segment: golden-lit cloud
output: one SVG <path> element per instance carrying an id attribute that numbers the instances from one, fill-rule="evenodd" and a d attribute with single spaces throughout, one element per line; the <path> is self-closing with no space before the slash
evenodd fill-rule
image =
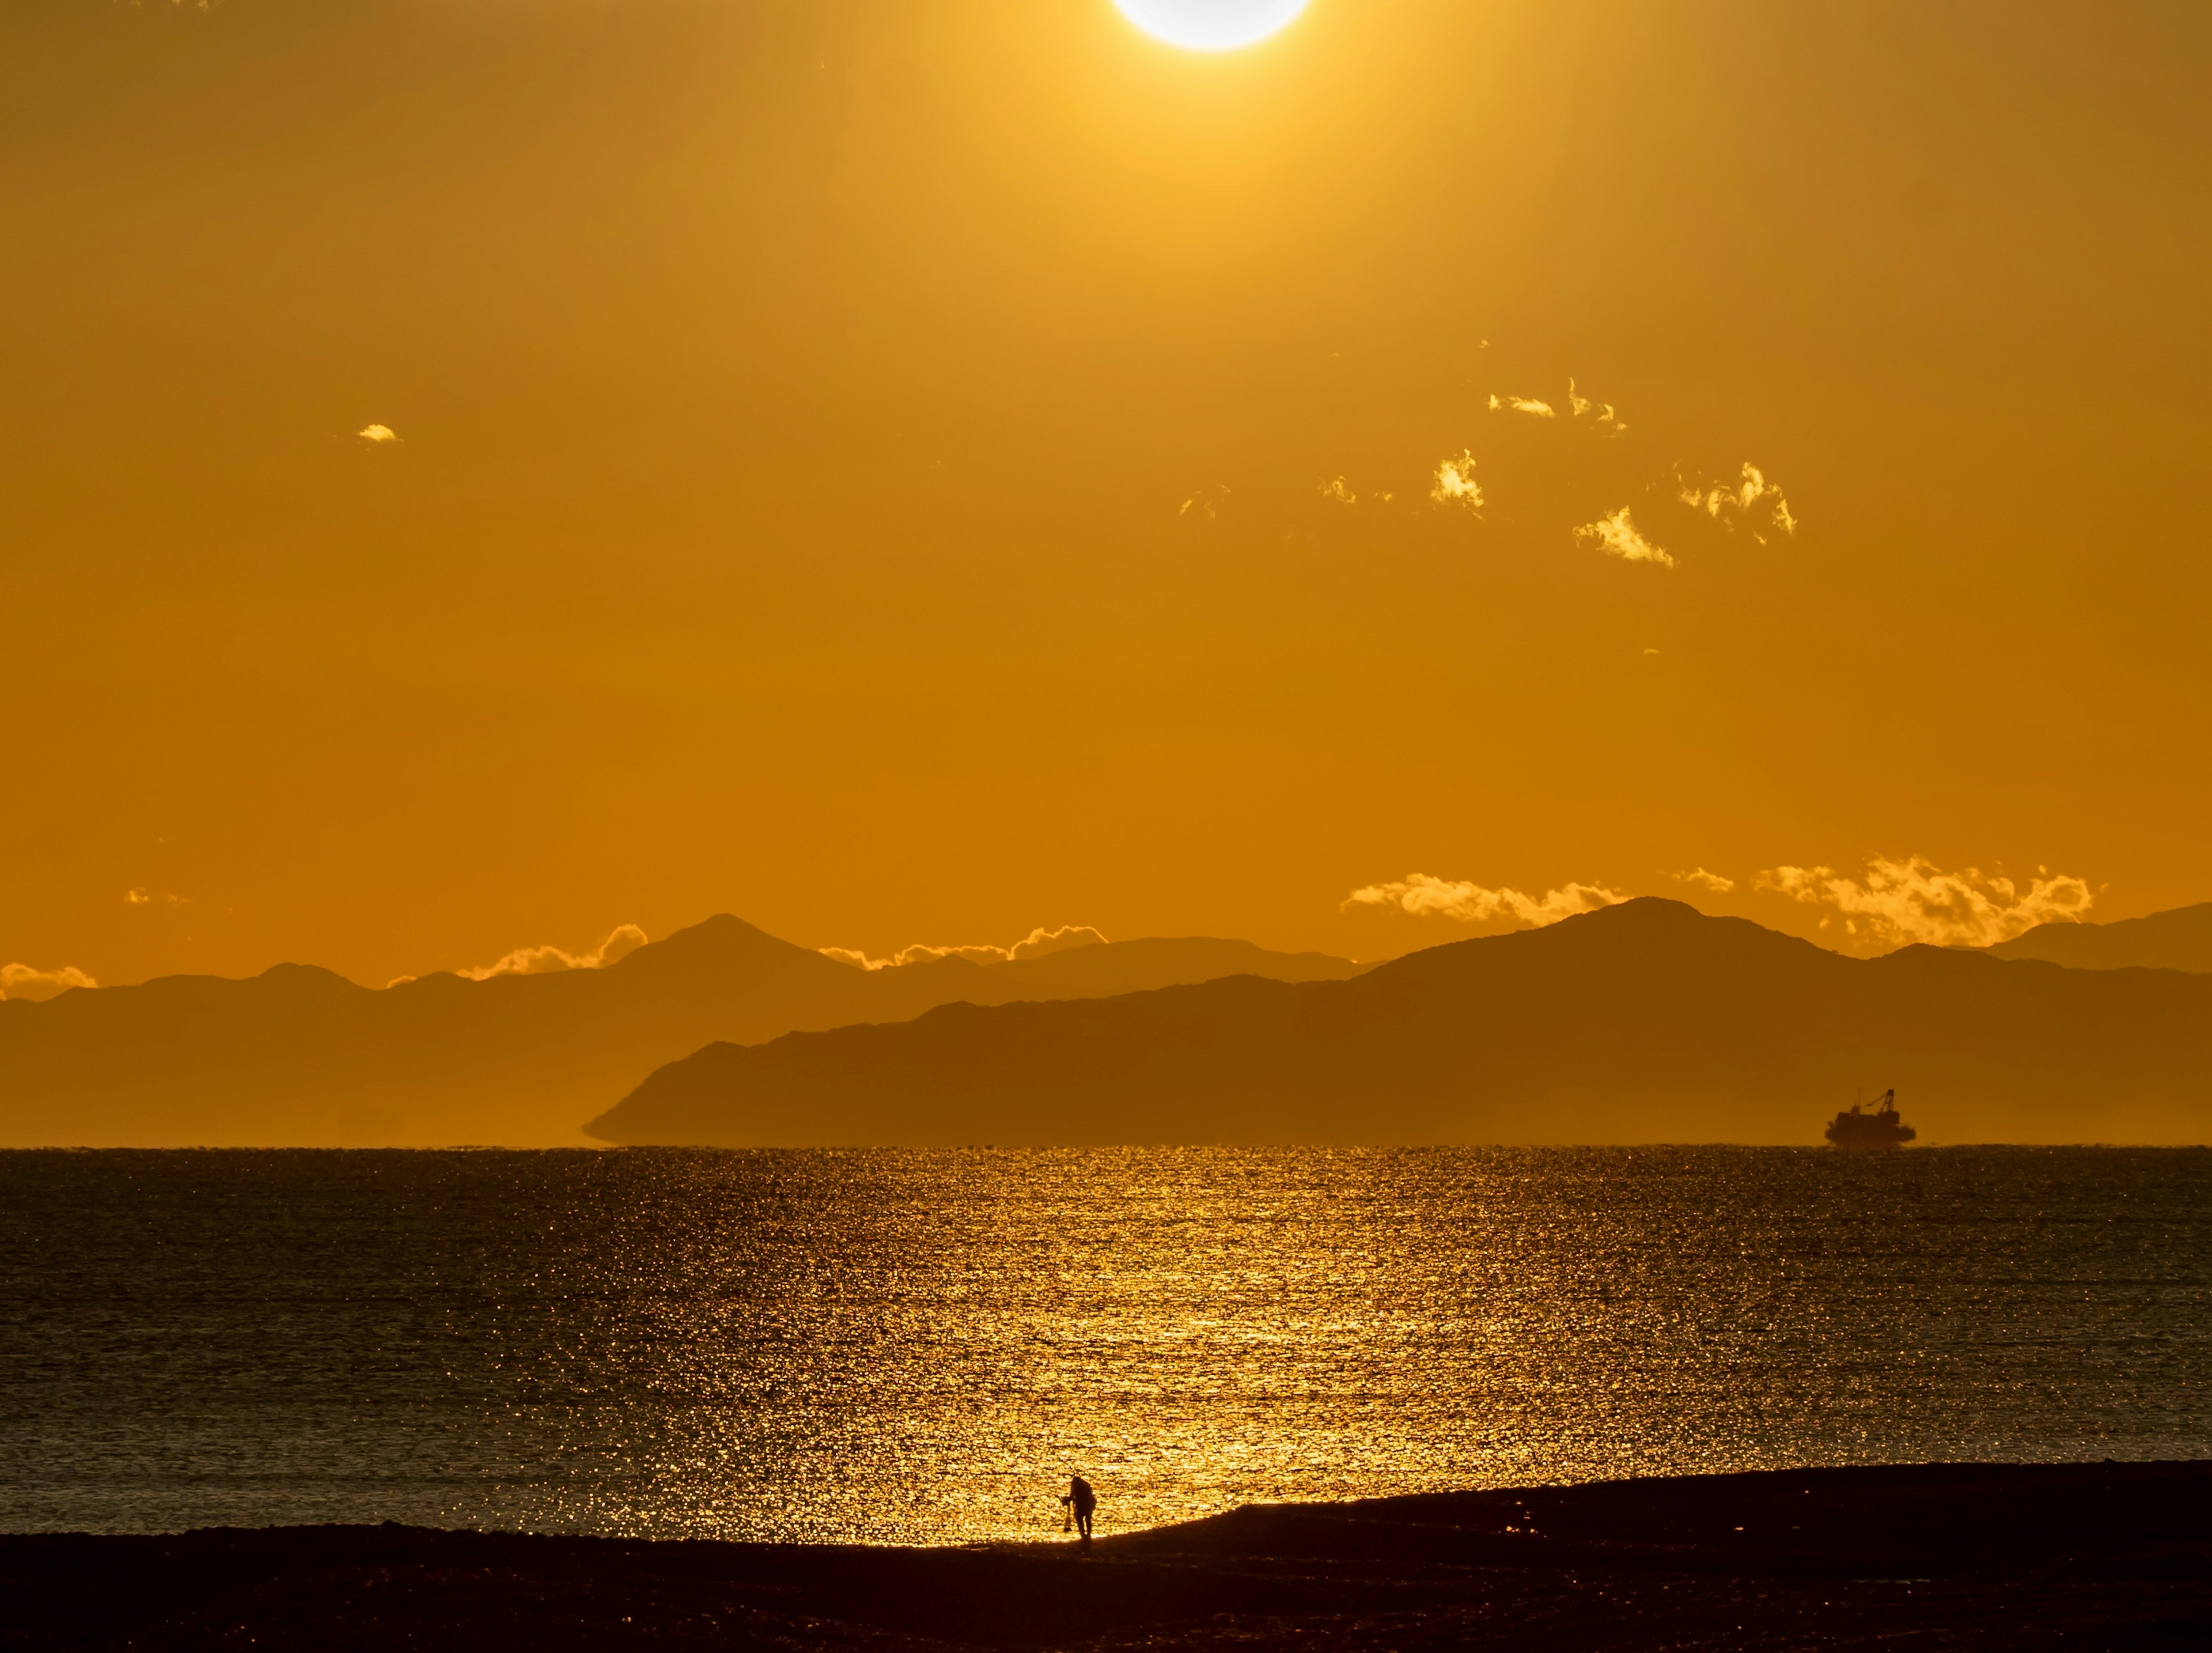
<path id="1" fill-rule="evenodd" d="M 1618 418 L 1613 404 L 1601 404 L 1579 394 L 1575 380 L 1571 377 L 1569 380 L 1569 403 L 1571 413 L 1577 418 L 1594 417 L 1595 423 L 1615 435 L 1624 434 L 1628 427 Z"/>
<path id="2" fill-rule="evenodd" d="M 1010 946 L 983 944 L 939 945 L 915 943 L 884 958 L 872 957 L 863 950 L 825 946 L 817 950 L 825 956 L 863 969 L 873 971 L 957 957 L 983 964 L 1006 963 L 1087 945 L 1106 944 L 1109 938 L 1093 927 L 1071 924 L 1049 930 L 1039 927 Z"/>
<path id="3" fill-rule="evenodd" d="M 1786 535 L 1794 535 L 1798 523 L 1778 485 L 1769 482 L 1760 467 L 1747 461 L 1742 465 L 1740 479 L 1733 483 L 1716 483 L 1705 489 L 1682 481 L 1677 474 L 1678 496 L 1682 502 L 1733 529 L 1738 520 L 1769 526 Z M 1764 533 L 1753 526 L 1753 537 L 1762 544 L 1766 543 Z"/>
<path id="4" fill-rule="evenodd" d="M 1577 543 L 1596 542 L 1608 554 L 1631 562 L 1647 562 L 1672 568 L 1676 560 L 1662 548 L 1650 540 L 1633 525 L 1630 507 L 1625 505 L 1616 512 L 1595 522 L 1577 526 L 1572 532 Z"/>
<path id="5" fill-rule="evenodd" d="M 1208 520 L 1218 519 L 1219 504 L 1231 491 L 1226 485 L 1214 484 L 1200 488 L 1192 495 L 1182 501 L 1178 511 L 1178 516 L 1200 515 Z"/>
<path id="6" fill-rule="evenodd" d="M 1727 893 L 1736 888 L 1735 880 L 1723 875 L 1713 873 L 1699 866 L 1689 872 L 1672 874 L 1677 881 L 1696 886 L 1715 893 Z"/>
<path id="7" fill-rule="evenodd" d="M 1511 410 L 1545 419 L 1556 418 L 1556 411 L 1552 405 L 1540 399 L 1509 395 L 1502 397 L 1493 392 L 1489 398 L 1488 405 L 1492 411 Z"/>
<path id="8" fill-rule="evenodd" d="M 1753 886 L 1826 909 L 1841 917 L 1845 933 L 1892 945 L 1918 943 L 1943 946 L 1987 946 L 2008 940 L 2042 923 L 2080 921 L 2094 902 L 2094 896 L 2086 880 L 2040 868 L 2024 890 L 2003 876 L 1985 876 L 1972 866 L 1946 873 L 1919 855 L 1901 860 L 1872 858 L 1863 880 L 1840 877 L 1830 867 L 1779 866 L 1757 873 Z"/>
<path id="9" fill-rule="evenodd" d="M 502 975 L 546 974 L 604 968 L 647 944 L 649 937 L 635 924 L 624 924 L 616 927 L 596 948 L 575 954 L 552 945 L 514 950 L 490 965 L 457 970 L 453 973 L 467 980 L 482 981 Z M 402 976 L 386 985 L 394 986 L 416 978 Z"/>
<path id="10" fill-rule="evenodd" d="M 173 892 L 158 892 L 144 888 L 133 888 L 125 892 L 124 899 L 127 904 L 134 906 L 164 905 L 178 906 L 190 904 L 190 898 Z"/>
<path id="11" fill-rule="evenodd" d="M 71 965 L 46 971 L 18 962 L 0 965 L 0 1000 L 12 999 L 42 1000 L 71 988 L 94 988 L 99 985 L 92 976 Z"/>
<path id="12" fill-rule="evenodd" d="M 1460 456 L 1442 460 L 1433 474 L 1433 485 L 1429 497 L 1437 503 L 1458 503 L 1479 514 L 1485 498 L 1475 477 L 1476 461 L 1470 450 L 1463 450 Z"/>
<path id="13" fill-rule="evenodd" d="M 1349 507 L 1356 503 L 1358 495 L 1349 489 L 1345 478 L 1340 476 L 1320 485 L 1319 491 L 1322 498 Z"/>
<path id="14" fill-rule="evenodd" d="M 1341 905 L 1347 908 L 1355 904 L 1394 907 L 1417 916 L 1437 915 L 1471 924 L 1508 920 L 1524 926 L 1539 927 L 1627 900 L 1627 895 L 1595 884 L 1571 882 L 1536 896 L 1510 888 L 1489 888 L 1468 882 L 1447 880 L 1413 872 L 1402 880 L 1368 886 L 1352 891 Z"/>
<path id="15" fill-rule="evenodd" d="M 1594 424 L 1615 435 L 1625 433 L 1628 427 L 1619 418 L 1615 407 L 1610 403 L 1601 403 L 1581 393 L 1576 379 L 1568 379 L 1567 404 L 1571 416 L 1576 419 L 1590 419 Z M 1513 411 L 1547 420 L 1556 419 L 1559 412 L 1553 404 L 1537 398 L 1493 392 L 1489 395 L 1487 404 L 1490 411 Z"/>
<path id="16" fill-rule="evenodd" d="M 368 425 L 356 434 L 359 438 L 374 445 L 396 443 L 400 440 L 393 430 L 385 424 L 374 422 Z"/>

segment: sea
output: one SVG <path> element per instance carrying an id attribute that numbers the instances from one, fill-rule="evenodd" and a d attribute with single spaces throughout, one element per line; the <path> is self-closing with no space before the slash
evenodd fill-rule
<path id="1" fill-rule="evenodd" d="M 1102 1533 L 1216 1513 L 1239 1504 L 1864 1462 L 2198 1458 L 2212 1449 L 2212 1151 L 1957 1147 L 1870 1154 L 1774 1149 L 966 1151 L 10 1152 L 0 1154 L 0 1531 L 161 1532 L 209 1526 L 380 1522 L 643 1536 L 939 1544 L 1051 1535 L 1070 1474 L 1097 1486 Z"/>

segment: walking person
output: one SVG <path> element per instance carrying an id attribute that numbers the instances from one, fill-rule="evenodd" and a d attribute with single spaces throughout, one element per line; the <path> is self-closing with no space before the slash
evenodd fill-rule
<path id="1" fill-rule="evenodd" d="M 1091 1539 L 1092 1516 L 1097 1502 L 1095 1492 L 1088 1482 L 1078 1474 L 1071 1478 L 1069 1491 L 1060 1500 L 1064 1506 L 1069 1507 L 1083 1547 L 1088 1548 Z"/>

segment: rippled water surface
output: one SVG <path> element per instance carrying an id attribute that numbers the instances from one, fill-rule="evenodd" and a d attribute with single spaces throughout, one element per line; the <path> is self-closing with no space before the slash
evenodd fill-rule
<path id="1" fill-rule="evenodd" d="M 1100 1486 L 1102 1531 L 1254 1501 L 1802 1463 L 1943 1458 L 2203 1457 L 2212 1443 L 2212 1361 L 2204 1331 L 2212 1258 L 2212 1155 L 2201 1151 L 1943 1149 L 1852 1159 L 1819 1151 L 1650 1150 L 1285 1152 L 0 1152 L 0 1531 L 381 1520 L 672 1535 L 949 1541 L 1056 1529 L 1060 1479 L 1077 1468 Z"/>

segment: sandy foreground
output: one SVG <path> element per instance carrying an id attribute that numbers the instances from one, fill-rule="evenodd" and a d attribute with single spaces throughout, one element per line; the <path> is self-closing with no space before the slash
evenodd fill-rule
<path id="1" fill-rule="evenodd" d="M 0 1648 L 347 1650 L 1154 1648 L 1408 1650 L 1464 1645 L 1566 1653 L 1585 1649 L 2212 1649 L 2212 1462 L 2148 1464 L 1945 1465 L 1805 1470 L 1239 1510 L 1209 1520 L 1100 1538 L 1086 1555 L 1073 1543 L 927 1549 L 637 1541 L 375 1526 L 214 1530 L 165 1537 L 0 1536 Z"/>

